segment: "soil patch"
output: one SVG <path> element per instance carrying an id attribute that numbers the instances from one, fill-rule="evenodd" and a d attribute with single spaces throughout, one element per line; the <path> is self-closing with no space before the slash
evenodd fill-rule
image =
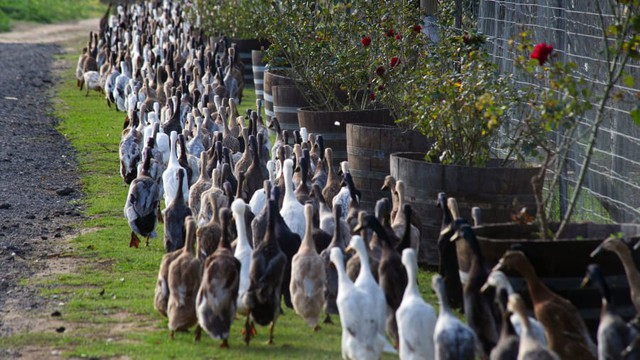
<path id="1" fill-rule="evenodd" d="M 78 203 L 82 196 L 74 151 L 64 137 L 56 130 L 57 120 L 52 115 L 51 94 L 60 64 L 55 62 L 54 56 L 66 50 L 55 43 L 88 36 L 89 31 L 97 29 L 97 19 L 72 23 L 40 26 L 19 24 L 13 33 L 0 34 L 0 92 L 0 189 L 0 337 L 8 336 L 18 331 L 35 330 L 56 325 L 49 315 L 50 299 L 40 298 L 32 287 L 19 285 L 21 280 L 39 274 L 43 276 L 72 271 L 78 261 L 59 255 L 69 253 L 71 249 L 67 241 L 68 237 L 77 235 L 76 225 L 83 219 Z M 23 316 L 29 313 L 43 316 Z"/>

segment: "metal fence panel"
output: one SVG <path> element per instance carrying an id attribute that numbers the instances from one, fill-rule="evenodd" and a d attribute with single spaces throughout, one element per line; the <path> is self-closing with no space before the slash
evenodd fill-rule
<path id="1" fill-rule="evenodd" d="M 602 33 L 595 1 L 600 1 L 606 21 L 612 19 L 608 0 L 480 0 L 478 15 L 478 30 L 487 36 L 489 53 L 504 73 L 513 72 L 513 50 L 508 44 L 510 39 L 515 39 L 517 34 L 526 29 L 532 34 L 534 41 L 551 43 L 554 47 L 558 61 L 572 61 L 577 63 L 579 75 L 584 76 L 593 86 L 596 93 L 603 83 L 607 69 L 604 59 Z M 594 154 L 583 189 L 575 219 L 603 222 L 640 222 L 640 128 L 634 124 L 629 115 L 631 108 L 640 101 L 640 93 L 637 88 L 640 78 L 640 66 L 636 63 L 627 64 L 626 72 L 635 78 L 635 89 L 617 83 L 615 88 L 618 100 L 610 102 L 606 119 L 600 129 Z M 585 144 L 578 141 L 567 164 L 567 185 L 572 189 L 579 169 Z M 587 131 L 593 122 L 595 110 L 581 119 L 582 131 Z M 518 81 L 521 86 L 532 86 L 521 77 Z M 517 114 L 513 114 L 513 121 L 517 121 Z"/>

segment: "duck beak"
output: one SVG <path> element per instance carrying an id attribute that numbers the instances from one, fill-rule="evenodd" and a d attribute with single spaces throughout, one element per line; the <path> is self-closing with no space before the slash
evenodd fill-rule
<path id="1" fill-rule="evenodd" d="M 452 231 L 453 229 L 451 224 L 449 224 L 449 225 L 440 231 L 440 236 L 444 236 L 445 235 Z"/>
<path id="2" fill-rule="evenodd" d="M 486 283 L 481 287 L 480 291 L 483 293 L 491 286 L 488 282 L 484 282 Z"/>
<path id="3" fill-rule="evenodd" d="M 380 189 L 381 191 L 386 190 L 390 189 L 389 188 L 387 184 L 385 183 Z"/>
<path id="4" fill-rule="evenodd" d="M 355 249 L 349 245 L 349 247 L 348 245 L 345 249 L 345 253 L 355 253 Z"/>
<path id="5" fill-rule="evenodd" d="M 603 245 L 601 244 L 593 250 L 590 255 L 592 258 L 599 254 L 603 249 Z M 636 248 L 638 245 L 639 244 L 636 244 Z M 634 248 L 635 250 L 635 247 Z"/>
<path id="6" fill-rule="evenodd" d="M 636 243 L 633 248 L 633 250 L 637 250 L 640 249 L 640 240 L 637 242 Z"/>
<path id="7" fill-rule="evenodd" d="M 590 280 L 588 276 L 585 276 L 582 281 L 580 285 L 580 288 L 584 288 L 589 285 Z"/>
<path id="8" fill-rule="evenodd" d="M 495 265 L 491 271 L 491 272 L 496 271 L 502 271 L 503 269 L 503 260 L 502 257 L 496 265 Z"/>
<path id="9" fill-rule="evenodd" d="M 352 233 L 356 233 L 360 232 L 363 228 L 362 224 L 358 223 L 352 230 Z"/>

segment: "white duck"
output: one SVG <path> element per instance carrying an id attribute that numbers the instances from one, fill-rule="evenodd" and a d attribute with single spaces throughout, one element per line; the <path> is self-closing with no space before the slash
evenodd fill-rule
<path id="1" fill-rule="evenodd" d="M 253 249 L 249 243 L 246 231 L 245 216 L 246 205 L 242 199 L 235 199 L 231 206 L 231 209 L 233 213 L 233 217 L 236 223 L 237 235 L 236 247 L 234 254 L 235 258 L 239 260 L 241 264 L 239 287 L 239 291 L 238 295 L 237 304 L 238 314 L 247 315 L 248 309 L 243 301 L 245 293 L 247 292 L 250 282 L 250 272 Z"/>
<path id="2" fill-rule="evenodd" d="M 282 206 L 280 213 L 288 227 L 292 230 L 291 231 L 297 234 L 303 239 L 304 236 L 306 224 L 304 216 L 304 206 L 297 201 L 294 192 L 295 191 L 292 179 L 293 171 L 293 160 L 286 159 L 283 166 L 285 185 L 285 192 Z"/>
<path id="3" fill-rule="evenodd" d="M 437 274 L 432 279 L 432 287 L 438 297 L 440 305 L 440 314 L 436 323 L 433 340 L 435 347 L 435 359 L 443 360 L 466 359 L 474 359 L 476 352 L 476 337 L 474 332 L 469 326 L 465 324 L 452 313 L 445 293 L 444 282 L 441 276 Z"/>
<path id="4" fill-rule="evenodd" d="M 255 214 L 259 214 L 266 205 L 267 200 L 267 196 L 263 186 L 263 188 L 256 190 L 252 196 L 249 202 L 249 207 L 250 205 L 251 211 Z M 274 179 L 275 165 L 274 161 L 270 160 L 266 164 L 269 175 L 269 181 L 273 184 Z"/>
<path id="5" fill-rule="evenodd" d="M 92 90 L 100 92 L 102 91 L 102 85 L 100 79 L 100 74 L 96 71 L 86 71 L 82 76 L 82 81 L 80 85 L 80 90 L 82 90 L 84 85 L 86 87 L 86 91 L 85 96 L 89 96 L 89 91 Z"/>
<path id="6" fill-rule="evenodd" d="M 502 271 L 494 270 L 489 275 L 485 284 L 480 290 L 483 291 L 490 286 L 496 287 L 496 294 L 502 289 L 506 290 L 508 295 L 514 294 L 515 292 L 506 275 Z M 531 329 L 530 333 L 536 340 L 545 346 L 548 344 L 544 333 L 544 327 L 534 318 L 529 316 L 528 321 Z M 518 335 L 522 337 L 523 325 L 519 315 L 513 312 L 510 317 L 510 321 Z"/>
<path id="7" fill-rule="evenodd" d="M 165 166 L 168 164 L 170 156 L 171 147 L 171 143 L 169 135 L 164 132 L 164 131 L 161 125 L 158 134 L 157 132 L 156 138 L 157 150 L 163 154 L 163 161 Z M 155 111 L 148 115 L 149 121 L 153 121 L 154 120 L 160 124 L 160 104 L 156 101 L 153 106 Z"/>
<path id="8" fill-rule="evenodd" d="M 126 111 L 125 96 L 125 88 L 127 83 L 131 76 L 130 70 L 128 69 L 128 65 L 126 61 L 121 61 L 120 65 L 121 69 L 120 75 L 118 75 L 116 79 L 115 84 L 113 91 L 113 96 L 117 109 L 117 110 L 125 112 Z"/>
<path id="9" fill-rule="evenodd" d="M 318 322 L 324 306 L 324 295 L 326 278 L 326 274 L 323 260 L 318 253 L 313 238 L 313 213 L 314 209 L 312 204 L 306 204 L 304 207 L 304 213 L 306 221 L 306 228 L 305 235 L 297 252 L 292 259 L 291 279 L 289 286 L 293 307 L 295 312 L 303 317 L 307 324 L 312 327 L 315 331 L 319 330 Z"/>
<path id="10" fill-rule="evenodd" d="M 345 251 L 355 250 L 360 259 L 361 265 L 361 270 L 355 282 L 355 286 L 368 294 L 372 302 L 367 311 L 373 315 L 374 322 L 368 326 L 376 327 L 380 339 L 383 339 L 382 344 L 386 352 L 395 353 L 395 350 L 387 340 L 385 336 L 385 326 L 387 314 L 387 305 L 385 296 L 383 291 L 376 282 L 371 272 L 369 257 L 364 241 L 360 235 L 353 235 Z M 341 294 L 338 291 L 338 296 Z"/>
<path id="11" fill-rule="evenodd" d="M 181 169 L 183 169 L 178 162 L 176 151 L 178 136 L 176 132 L 172 131 L 170 136 L 171 140 L 171 148 L 169 161 L 162 177 L 163 181 L 164 194 L 165 204 L 170 204 L 176 196 L 178 188 L 177 178 L 177 172 Z M 189 191 L 186 177 L 184 177 L 182 185 L 183 197 L 187 202 L 189 198 Z"/>
<path id="12" fill-rule="evenodd" d="M 507 306 L 509 311 L 520 317 L 520 320 L 523 326 L 518 352 L 518 360 L 533 359 L 537 359 L 558 360 L 561 358 L 553 351 L 537 341 L 531 333 L 530 323 L 528 321 L 528 316 L 526 316 L 526 311 L 524 303 L 519 294 L 514 293 L 509 295 L 508 305 Z"/>
<path id="13" fill-rule="evenodd" d="M 417 272 L 418 268 L 416 254 L 413 249 L 408 248 L 403 251 L 402 256 L 402 262 L 406 269 L 408 278 L 408 283 L 404 293 L 402 302 L 396 313 L 396 320 L 398 325 L 399 343 L 399 355 L 400 359 L 433 359 L 435 352 L 433 340 L 433 336 L 437 319 L 437 315 L 432 306 L 424 301 L 421 296 L 417 284 Z"/>
<path id="14" fill-rule="evenodd" d="M 332 202 L 332 206 L 337 203 L 341 203 L 342 211 L 341 218 L 346 220 L 349 209 L 349 205 L 351 201 L 351 196 L 349 188 L 346 183 L 345 184 L 343 180 L 343 185 L 337 194 L 333 197 Z M 343 176 L 349 172 L 349 168 L 347 160 L 340 163 Z"/>
<path id="15" fill-rule="evenodd" d="M 330 250 L 330 259 L 337 271 L 338 277 L 338 289 L 337 304 L 340 315 L 342 331 L 342 336 L 341 347 L 343 359 L 380 359 L 384 342 L 379 333 L 376 327 L 371 325 L 377 321 L 377 315 L 370 308 L 376 305 L 374 298 L 364 290 L 354 285 L 346 273 L 344 262 L 344 257 L 340 248 L 335 247 Z"/>

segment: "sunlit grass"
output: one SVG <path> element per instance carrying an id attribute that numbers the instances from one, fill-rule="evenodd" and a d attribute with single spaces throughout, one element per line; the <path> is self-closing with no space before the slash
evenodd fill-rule
<path id="1" fill-rule="evenodd" d="M 98 17 L 102 16 L 105 10 L 105 5 L 101 4 L 99 0 L 75 0 L 71 1 L 67 0 L 0 0 L 0 32 L 11 31 L 13 21 L 22 21 L 38 23 L 51 23 L 60 22 L 92 17 Z"/>

